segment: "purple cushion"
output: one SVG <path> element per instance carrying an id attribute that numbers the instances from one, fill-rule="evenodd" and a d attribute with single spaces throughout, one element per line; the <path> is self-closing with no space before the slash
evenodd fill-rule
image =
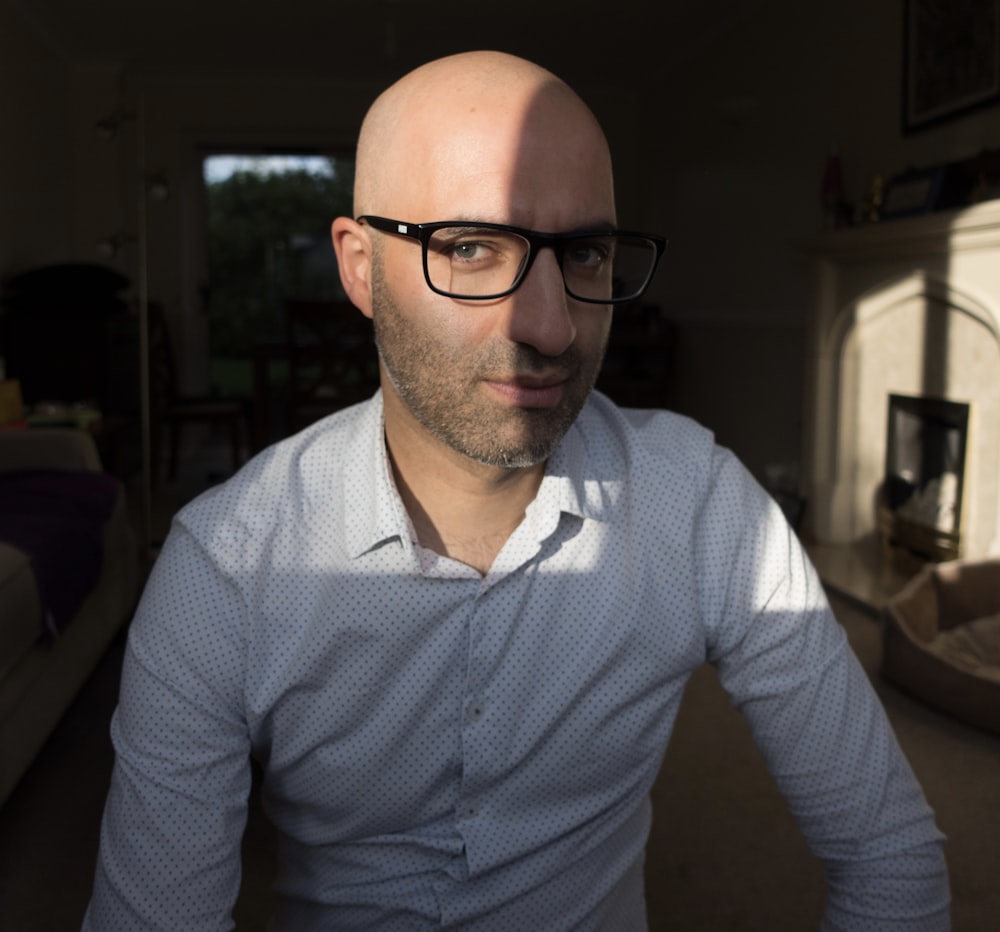
<path id="1" fill-rule="evenodd" d="M 0 539 L 27 554 L 31 561 L 43 610 L 43 623 L 48 634 L 64 630 L 75 615 L 80 605 L 99 580 L 103 561 L 103 527 L 111 515 L 120 487 L 113 477 L 101 473 L 51 470 L 0 472 Z"/>

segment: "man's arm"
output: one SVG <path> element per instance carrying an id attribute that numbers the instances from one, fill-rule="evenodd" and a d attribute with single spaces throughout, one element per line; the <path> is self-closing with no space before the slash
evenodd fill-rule
<path id="1" fill-rule="evenodd" d="M 742 527 L 727 523 L 733 537 L 724 547 L 729 572 L 724 587 L 706 597 L 711 606 L 711 657 L 729 694 L 751 724 L 756 740 L 811 849 L 826 866 L 830 894 L 823 929 L 836 932 L 879 930 L 942 932 L 949 928 L 949 890 L 940 831 L 867 677 L 847 643 L 843 628 L 835 621 L 817 576 L 774 503 L 730 461 L 722 466 L 716 482 L 726 493 L 712 495 L 704 516 L 707 526 L 718 525 L 717 507 L 731 513 L 733 494 L 741 496 Z M 718 542 L 701 547 L 705 579 L 720 555 Z"/>
<path id="2" fill-rule="evenodd" d="M 111 728 L 117 759 L 102 824 L 101 844 L 92 899 L 83 926 L 84 932 L 103 930 L 212 932 L 232 928 L 231 911 L 239 890 L 241 842 L 250 783 L 249 740 L 241 703 L 245 656 L 242 631 L 243 607 L 240 596 L 186 532 L 174 530 L 155 566 L 130 631 L 119 702 Z"/>

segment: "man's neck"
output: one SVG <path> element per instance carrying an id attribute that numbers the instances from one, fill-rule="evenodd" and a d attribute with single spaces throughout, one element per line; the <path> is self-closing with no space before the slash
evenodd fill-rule
<path id="1" fill-rule="evenodd" d="M 535 497 L 544 474 L 545 462 L 526 468 L 501 468 L 479 463 L 408 427 L 395 428 L 386 421 L 386 443 L 395 481 L 421 545 L 440 554 L 467 564 L 485 575 L 507 540 L 521 522 L 527 507 Z"/>

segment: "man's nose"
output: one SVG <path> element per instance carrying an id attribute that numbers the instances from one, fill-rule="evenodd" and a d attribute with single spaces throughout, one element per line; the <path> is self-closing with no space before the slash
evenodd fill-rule
<path id="1" fill-rule="evenodd" d="M 515 342 L 530 345 L 545 356 L 557 356 L 569 348 L 576 336 L 576 326 L 570 311 L 570 299 L 566 292 L 562 271 L 554 251 L 549 248 L 542 248 L 519 288 L 509 298 L 508 337 Z"/>

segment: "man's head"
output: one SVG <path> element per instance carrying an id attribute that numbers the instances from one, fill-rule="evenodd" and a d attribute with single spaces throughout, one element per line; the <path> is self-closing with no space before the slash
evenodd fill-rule
<path id="1" fill-rule="evenodd" d="M 495 466 L 514 467 L 533 465 L 546 459 L 579 412 L 598 374 L 610 325 L 610 307 L 576 300 L 567 293 L 555 250 L 541 247 L 523 281 L 513 293 L 486 300 L 468 300 L 434 293 L 425 277 L 420 241 L 346 218 L 337 218 L 332 229 L 344 286 L 351 300 L 374 321 L 382 369 L 388 432 L 393 418 L 472 459 Z M 589 109 L 561 80 L 534 64 L 502 53 L 478 52 L 444 58 L 413 71 L 381 95 L 366 116 L 357 146 L 355 216 L 374 215 L 411 225 L 443 221 L 488 222 L 548 233 L 613 229 L 616 222 L 611 161 L 604 135 Z M 462 263 L 493 248 L 486 233 L 460 245 Z"/>

